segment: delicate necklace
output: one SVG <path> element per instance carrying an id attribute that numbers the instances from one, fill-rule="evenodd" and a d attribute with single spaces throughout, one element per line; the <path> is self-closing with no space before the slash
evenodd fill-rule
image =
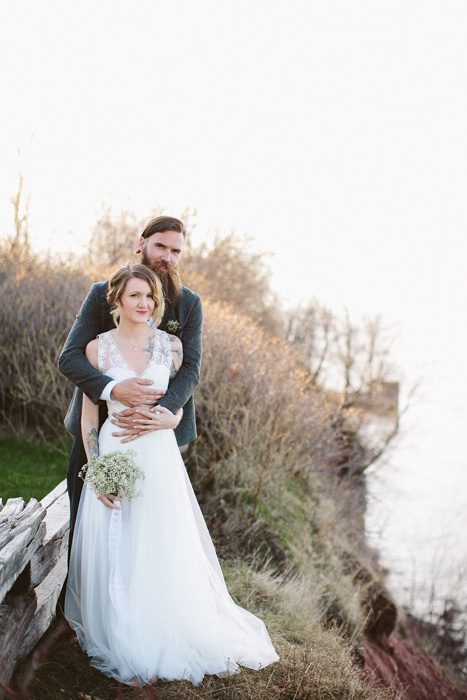
<path id="1" fill-rule="evenodd" d="M 143 347 L 140 348 L 136 347 L 132 347 L 132 350 L 136 352 L 141 351 L 143 351 Z M 124 338 L 121 338 L 120 341 L 121 342 L 122 340 L 130 345 L 131 345 L 131 341 L 128 340 Z"/>

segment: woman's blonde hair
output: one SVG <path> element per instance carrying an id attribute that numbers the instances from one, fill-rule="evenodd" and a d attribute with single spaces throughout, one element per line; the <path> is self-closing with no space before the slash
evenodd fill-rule
<path id="1" fill-rule="evenodd" d="M 155 306 L 152 315 L 155 326 L 159 325 L 164 313 L 164 298 L 161 283 L 156 274 L 149 268 L 139 263 L 128 263 L 125 266 L 115 271 L 112 275 L 109 281 L 107 300 L 111 307 L 111 314 L 116 325 L 118 324 L 120 313 L 117 303 L 120 299 L 125 289 L 127 282 L 133 278 L 138 278 L 147 282 L 151 290 Z"/>

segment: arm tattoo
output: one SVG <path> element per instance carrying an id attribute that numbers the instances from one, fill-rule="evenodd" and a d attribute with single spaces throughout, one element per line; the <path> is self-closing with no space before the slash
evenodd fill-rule
<path id="1" fill-rule="evenodd" d="M 99 455 L 98 446 L 98 431 L 94 428 L 89 431 L 87 436 L 86 441 L 89 452 L 90 458 L 94 457 Z"/>
<path id="2" fill-rule="evenodd" d="M 143 353 L 147 353 L 149 356 L 149 361 L 150 361 L 153 355 L 154 343 L 154 338 L 149 338 L 148 341 L 148 346 L 142 350 Z"/>
<path id="3" fill-rule="evenodd" d="M 181 364 L 183 359 L 181 349 L 182 348 L 178 347 L 177 348 L 172 350 L 172 353 L 178 357 L 180 361 L 180 365 Z"/>
<path id="4" fill-rule="evenodd" d="M 172 362 L 170 374 L 170 378 L 173 378 L 181 367 L 183 360 L 183 350 L 180 340 L 175 336 L 169 336 L 170 338 L 172 354 Z M 177 358 L 177 363 L 175 363 L 175 358 Z"/>

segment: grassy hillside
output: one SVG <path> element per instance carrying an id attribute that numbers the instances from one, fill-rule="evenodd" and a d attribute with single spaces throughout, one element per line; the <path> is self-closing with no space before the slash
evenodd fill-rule
<path id="1" fill-rule="evenodd" d="M 364 677 L 356 660 L 355 649 L 347 638 L 346 630 L 326 623 L 320 602 L 320 591 L 306 575 L 276 575 L 267 567 L 261 571 L 238 560 L 238 563 L 222 564 L 228 587 L 235 600 L 265 620 L 274 645 L 280 656 L 280 661 L 261 671 L 242 670 L 239 674 L 229 678 L 207 677 L 197 689 L 187 682 L 157 683 L 149 688 L 140 689 L 123 687 L 91 668 L 86 657 L 81 651 L 76 641 L 63 636 L 56 643 L 26 694 L 30 700 L 54 700 L 60 698 L 88 698 L 104 700 L 139 698 L 143 699 L 220 698 L 227 700 L 270 700 L 300 698 L 327 700 L 387 700 L 398 697 L 390 692 L 373 689 Z M 27 670 L 23 667 L 15 680 L 21 687 L 21 675 Z"/>
<path id="2" fill-rule="evenodd" d="M 159 684 L 142 692 L 141 697 L 174 698 L 365 698 L 372 699 L 396 697 L 389 692 L 372 689 L 362 672 L 362 637 L 386 612 L 380 600 L 390 604 L 378 575 L 366 560 L 361 531 L 360 479 L 349 475 L 358 472 L 358 445 L 352 443 L 352 431 L 335 401 L 331 401 L 310 383 L 298 358 L 284 341 L 270 338 L 245 317 L 237 316 L 224 305 L 205 303 L 205 349 L 202 381 L 196 396 L 200 436 L 192 448 L 187 467 L 219 554 L 230 592 L 236 601 L 263 619 L 282 660 L 261 672 L 244 671 L 230 679 L 207 678 L 198 689 L 184 683 Z M 28 697 L 37 699 L 86 696 L 94 698 L 140 697 L 135 689 L 123 688 L 91 669 L 75 641 L 61 636 L 28 691 Z"/>
<path id="3" fill-rule="evenodd" d="M 261 672 L 245 671 L 231 679 L 208 678 L 198 690 L 181 683 L 159 685 L 143 697 L 254 698 L 389 698 L 390 694 L 372 689 L 362 674 L 362 635 L 393 617 L 394 609 L 380 578 L 367 560 L 363 538 L 362 474 L 367 457 L 357 438 L 358 417 L 342 407 L 337 397 L 324 394 L 306 371 L 302 360 L 285 340 L 270 336 L 252 320 L 224 304 L 209 302 L 205 295 L 204 361 L 200 387 L 196 394 L 199 436 L 189 455 L 187 467 L 218 552 L 232 596 L 239 603 L 264 619 L 282 660 Z M 19 266 L 15 257 L 4 256 L 0 285 L 3 294 L 15 289 L 14 304 L 4 308 L 0 322 L 4 331 L 0 383 L 0 409 L 5 424 L 18 424 L 29 430 L 37 426 L 52 436 L 58 433 L 71 390 L 54 369 L 61 345 L 89 282 L 79 270 L 26 258 Z M 47 660 L 22 696 L 30 698 L 92 698 L 139 697 L 135 689 L 121 688 L 93 670 L 75 642 L 61 635 L 54 643 Z M 42 496 L 63 478 L 67 459 L 45 449 L 6 440 L 1 444 L 4 464 L 0 495 Z M 31 316 L 31 298 L 38 301 Z M 25 685 L 19 672 L 16 683 Z"/>

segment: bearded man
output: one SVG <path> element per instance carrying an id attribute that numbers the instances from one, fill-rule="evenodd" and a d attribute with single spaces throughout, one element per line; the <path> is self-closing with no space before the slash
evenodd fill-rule
<path id="1" fill-rule="evenodd" d="M 197 438 L 193 394 L 199 383 L 202 347 L 202 306 L 199 296 L 182 285 L 177 268 L 186 236 L 185 227 L 181 221 L 172 217 L 162 216 L 151 220 L 141 235 L 137 252 L 142 256 L 141 262 L 154 270 L 162 284 L 166 301 L 165 312 L 159 328 L 177 336 L 181 340 L 183 349 L 183 362 L 178 372 L 171 380 L 165 394 L 152 388 L 153 381 L 137 377 L 118 382 L 96 370 L 85 357 L 85 347 L 100 334 L 115 327 L 107 299 L 108 281 L 94 284 L 82 305 L 59 358 L 59 371 L 77 386 L 64 423 L 74 438 L 69 464 L 67 479 L 70 502 L 70 531 L 69 550 L 83 484 L 78 474 L 87 460 L 81 433 L 82 391 L 96 404 L 100 405 L 100 426 L 104 421 L 107 414 L 105 400 L 117 400 L 130 408 L 113 415 L 115 424 L 124 443 L 136 439 L 146 430 L 165 429 L 168 417 L 183 408 L 183 417 L 174 432 L 180 447 Z M 148 406 L 157 408 L 158 415 L 151 425 L 134 428 L 133 420 L 139 406 L 147 410 Z"/>

